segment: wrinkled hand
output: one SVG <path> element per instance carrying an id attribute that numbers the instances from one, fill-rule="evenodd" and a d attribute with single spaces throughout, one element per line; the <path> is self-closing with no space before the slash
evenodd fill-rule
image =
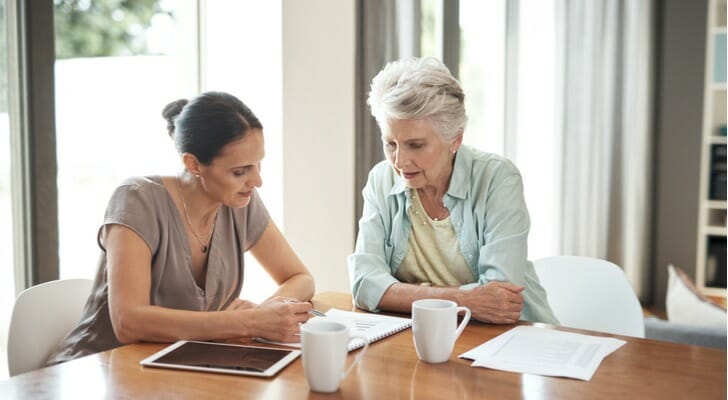
<path id="1" fill-rule="evenodd" d="M 276 297 L 267 300 L 255 308 L 256 311 L 255 318 L 252 322 L 254 326 L 255 335 L 268 340 L 283 342 L 296 342 L 300 341 L 300 325 L 305 322 L 311 317 L 308 311 L 312 309 L 312 305 L 307 302 L 299 302 L 286 298 L 280 297 Z"/>
<path id="2" fill-rule="evenodd" d="M 473 319 L 496 324 L 512 324 L 518 321 L 523 307 L 523 297 L 522 292 L 525 287 L 506 282 L 492 281 L 485 285 L 477 287 L 463 294 L 461 303 L 471 309 Z"/>

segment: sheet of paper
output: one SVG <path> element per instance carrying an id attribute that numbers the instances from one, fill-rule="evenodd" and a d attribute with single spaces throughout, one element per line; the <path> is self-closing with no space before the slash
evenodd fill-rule
<path id="1" fill-rule="evenodd" d="M 459 357 L 474 360 L 472 366 L 489 368 L 520 373 L 568 377 L 589 381 L 604 358 L 627 342 L 614 338 L 600 337 L 529 326 L 518 326 L 461 355 Z"/>

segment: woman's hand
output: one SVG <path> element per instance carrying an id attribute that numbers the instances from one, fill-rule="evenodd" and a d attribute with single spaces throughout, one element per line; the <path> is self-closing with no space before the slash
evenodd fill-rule
<path id="1" fill-rule="evenodd" d="M 300 325 L 305 322 L 310 318 L 309 310 L 313 309 L 309 302 L 298 302 L 289 298 L 281 297 L 275 297 L 265 301 L 253 309 L 256 311 L 251 322 L 251 328 L 256 336 L 269 340 L 283 342 L 300 342 Z"/>
<path id="2" fill-rule="evenodd" d="M 459 305 L 464 305 L 470 308 L 474 319 L 495 324 L 512 324 L 518 321 L 523 307 L 523 297 L 522 292 L 525 287 L 505 282 L 492 281 L 485 285 L 477 287 L 460 295 L 458 301 Z"/>

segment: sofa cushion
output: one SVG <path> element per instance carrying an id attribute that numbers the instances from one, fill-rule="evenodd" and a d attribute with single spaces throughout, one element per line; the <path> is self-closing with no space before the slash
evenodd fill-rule
<path id="1" fill-rule="evenodd" d="M 721 349 L 726 349 L 727 339 L 725 327 L 709 327 L 677 323 L 664 320 L 653 317 L 645 317 L 645 337 L 649 339 L 653 339 L 677 343 L 707 347 Z"/>
<path id="2" fill-rule="evenodd" d="M 669 265 L 668 270 L 669 275 L 668 280 L 668 286 L 666 300 L 666 310 L 669 321 L 677 323 L 710 327 L 726 328 L 727 316 L 726 309 L 708 299 L 699 292 L 692 282 L 683 271 L 679 268 Z"/>

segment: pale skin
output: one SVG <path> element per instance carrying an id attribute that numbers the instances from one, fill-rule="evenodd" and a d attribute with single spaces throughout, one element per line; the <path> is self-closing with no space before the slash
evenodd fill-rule
<path id="1" fill-rule="evenodd" d="M 449 213 L 442 200 L 449 186 L 453 168 L 454 154 L 462 143 L 462 133 L 453 140 L 444 139 L 427 119 L 416 119 L 412 120 L 392 120 L 383 131 L 382 140 L 386 157 L 398 175 L 404 179 L 407 186 L 417 190 L 426 212 L 433 218 L 445 218 Z M 453 287 L 422 286 L 415 284 L 398 282 L 390 286 L 385 292 L 378 306 L 382 310 L 401 312 L 411 312 L 411 303 L 419 299 L 432 298 L 451 300 L 460 305 L 470 307 L 473 318 L 486 322 L 498 324 L 512 324 L 519 320 L 523 305 L 523 291 L 525 287 L 506 282 L 491 282 L 468 291 Z"/>
<path id="2" fill-rule="evenodd" d="M 102 239 L 106 249 L 109 291 L 109 306 L 113 329 L 119 341 L 126 344 L 142 341 L 169 342 L 182 339 L 195 340 L 216 340 L 246 337 L 262 337 L 273 341 L 299 342 L 299 325 L 308 320 L 311 304 L 307 302 L 314 295 L 314 279 L 273 222 L 269 221 L 268 225 L 255 245 L 249 250 L 279 286 L 275 293 L 260 305 L 238 298 L 224 310 L 202 312 L 171 309 L 150 304 L 152 254 L 145 242 L 132 230 L 120 225 L 110 225 L 105 228 Z M 181 155 L 186 170 L 179 180 L 193 228 L 202 240 L 208 240 L 218 208 L 223 204 L 238 209 L 248 205 L 252 191 L 261 186 L 260 163 L 264 155 L 262 131 L 253 129 L 241 139 L 227 144 L 209 166 L 202 164 L 190 153 Z M 192 258 L 191 271 L 198 286 L 204 289 L 208 253 L 202 252 L 202 246 L 186 226 Z M 163 182 L 177 206 L 181 218 L 185 219 L 176 177 L 163 177 Z"/>

